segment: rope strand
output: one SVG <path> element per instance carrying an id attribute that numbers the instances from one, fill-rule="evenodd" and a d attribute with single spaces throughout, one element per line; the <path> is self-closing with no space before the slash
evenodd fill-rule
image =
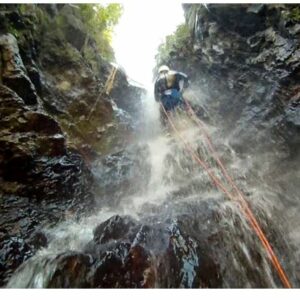
<path id="1" fill-rule="evenodd" d="M 161 102 L 162 109 L 166 116 L 171 126 L 176 134 L 180 139 L 183 143 L 186 149 L 191 155 L 194 160 L 204 168 L 215 185 L 227 196 L 232 200 L 235 201 L 237 200 L 241 207 L 243 213 L 261 242 L 266 251 L 282 282 L 284 287 L 288 288 L 292 287 L 279 261 L 266 237 L 259 225 L 248 204 L 243 195 L 237 187 L 233 180 L 228 173 L 225 168 L 223 164 L 217 155 L 215 150 L 211 142 L 210 138 L 208 134 L 203 128 L 201 121 L 197 122 L 207 141 L 209 146 L 209 148 L 222 171 L 222 172 L 226 179 L 231 185 L 238 195 L 240 199 L 236 199 L 226 188 L 214 175 L 211 171 L 206 163 L 200 159 L 198 155 L 194 153 L 194 151 L 190 145 L 180 134 Z M 191 107 L 185 99 L 185 101 L 189 109 L 195 114 Z"/>

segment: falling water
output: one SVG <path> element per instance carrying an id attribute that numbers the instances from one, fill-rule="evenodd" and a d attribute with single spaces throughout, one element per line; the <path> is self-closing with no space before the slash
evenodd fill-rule
<path id="1" fill-rule="evenodd" d="M 94 213 L 79 220 L 68 220 L 55 227 L 43 230 L 48 239 L 48 246 L 38 252 L 16 270 L 6 287 L 48 287 L 51 279 L 59 266 L 59 257 L 65 253 L 85 253 L 88 244 L 93 240 L 95 227 L 115 215 L 129 215 L 142 224 L 154 228 L 153 243 L 145 246 L 152 256 L 153 267 L 157 275 L 162 265 L 165 271 L 161 275 L 156 277 L 154 287 L 161 287 L 282 287 L 281 283 L 269 260 L 268 255 L 249 225 L 238 204 L 233 202 L 217 189 L 205 171 L 194 161 L 170 126 L 161 126 L 159 106 L 154 100 L 151 91 L 145 96 L 141 110 L 142 128 L 141 133 L 132 144 L 143 146 L 146 152 L 143 164 L 135 175 L 136 179 L 127 184 L 135 187 L 129 194 L 119 190 L 120 199 L 112 205 L 102 201 L 104 197 L 110 198 L 110 194 L 102 195 L 98 200 L 99 206 L 95 207 Z M 289 248 L 289 243 L 283 235 L 280 219 L 274 204 L 280 203 L 277 193 L 263 181 L 263 172 L 253 172 L 253 157 L 239 157 L 228 144 L 228 138 L 219 135 L 219 130 L 210 115 L 210 122 L 204 125 L 211 136 L 219 155 L 240 189 L 245 193 L 249 202 L 263 229 L 274 244 L 275 252 L 279 254 L 281 261 L 293 284 L 298 284 L 293 269 L 293 257 Z M 206 142 L 195 122 L 184 112 L 179 112 L 172 117 L 180 134 L 191 146 L 195 152 L 208 164 L 211 171 L 231 190 L 210 152 Z M 174 266 L 169 271 L 164 252 L 172 244 L 175 249 L 181 250 L 177 253 L 177 259 L 181 262 L 178 281 L 173 283 L 172 279 L 175 275 Z M 201 106 L 209 116 L 210 112 L 201 101 L 201 94 L 197 91 L 188 95 L 194 104 Z M 99 176 L 99 181 L 104 180 L 100 164 L 95 162 L 93 169 L 94 174 Z M 209 283 L 200 285 L 198 281 L 200 276 L 202 279 L 214 277 Z M 202 274 L 203 260 L 208 266 Z M 171 232 L 171 238 L 166 237 L 166 231 Z M 148 177 L 146 170 L 151 169 Z M 138 184 L 144 180 L 147 184 Z M 199 248 L 203 256 L 199 256 Z M 272 221 L 276 215 L 276 222 Z"/>
<path id="2" fill-rule="evenodd" d="M 180 140 L 172 131 L 170 127 L 162 127 L 159 120 L 159 106 L 149 95 L 144 100 L 143 112 L 145 129 L 144 134 L 135 140 L 135 144 L 142 144 L 147 148 L 148 154 L 145 163 L 151 170 L 147 185 L 126 196 L 116 205 L 112 207 L 99 207 L 97 211 L 90 216 L 77 221 L 68 220 L 54 228 L 45 230 L 49 243 L 48 247 L 41 250 L 18 269 L 9 281 L 7 287 L 47 287 L 51 278 L 57 267 L 57 257 L 63 253 L 70 251 L 78 253 L 84 251 L 85 247 L 93 238 L 93 232 L 96 226 L 114 215 L 129 215 L 142 222 L 148 216 L 153 215 L 153 208 L 157 207 L 156 216 L 162 223 L 167 218 L 174 220 L 180 219 L 181 214 L 189 216 L 191 222 L 188 228 L 191 232 L 196 232 L 200 239 L 213 254 L 214 259 L 218 260 L 223 287 L 255 287 L 261 281 L 261 286 L 275 287 L 281 285 L 260 242 L 252 231 L 240 210 L 238 205 L 225 197 L 212 183 L 207 173 L 194 162 Z M 230 173 L 234 175 L 236 181 L 241 189 L 247 192 L 252 206 L 260 217 L 263 227 L 271 225 L 277 236 L 281 233 L 277 224 L 273 224 L 268 221 L 273 212 L 271 204 L 277 196 L 265 186 L 263 188 L 246 183 L 254 180 L 248 177 L 247 162 L 239 159 L 233 150 L 226 144 L 224 139 L 224 144 L 218 150 Z M 196 125 L 185 112 L 180 112 L 173 119 L 180 134 L 192 147 L 210 167 L 219 180 L 225 181 L 223 176 L 212 157 L 201 133 Z M 197 266 L 197 256 L 190 252 L 190 256 L 183 264 L 182 269 L 187 281 L 183 286 L 190 286 Z M 215 139 L 221 144 L 222 140 L 217 134 L 217 129 L 211 124 L 206 124 L 206 128 Z M 283 240 L 279 240 L 279 247 L 286 246 Z M 156 254 L 159 258 L 159 250 L 152 249 Z M 156 282 L 157 287 L 164 285 L 160 282 Z M 285 261 L 284 266 L 288 267 L 289 263 Z M 216 238 L 219 234 L 222 239 Z"/>

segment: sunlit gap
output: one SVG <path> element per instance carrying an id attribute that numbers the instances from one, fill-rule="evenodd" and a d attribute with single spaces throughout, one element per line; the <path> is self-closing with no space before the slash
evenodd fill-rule
<path id="1" fill-rule="evenodd" d="M 114 30 L 113 46 L 117 63 L 123 67 L 130 78 L 140 83 L 149 90 L 152 90 L 152 70 L 155 65 L 155 57 L 159 45 L 164 41 L 166 36 L 174 32 L 177 26 L 184 22 L 184 14 L 181 3 L 171 2 L 159 2 L 131 1 L 123 4 L 124 11 L 119 23 Z"/>

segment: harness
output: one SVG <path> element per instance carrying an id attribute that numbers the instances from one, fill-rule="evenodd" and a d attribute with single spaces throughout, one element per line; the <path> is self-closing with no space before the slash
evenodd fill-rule
<path id="1" fill-rule="evenodd" d="M 172 110 L 179 105 L 180 105 L 184 104 L 182 96 L 180 92 L 176 87 L 176 78 L 174 74 L 172 79 L 172 75 L 168 77 L 167 78 L 168 74 L 164 74 L 164 79 L 163 77 L 164 82 L 161 87 L 162 92 L 161 101 L 166 111 L 168 111 Z"/>

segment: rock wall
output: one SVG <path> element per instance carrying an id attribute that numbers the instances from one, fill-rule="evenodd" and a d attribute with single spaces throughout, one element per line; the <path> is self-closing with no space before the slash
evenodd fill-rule
<path id="1" fill-rule="evenodd" d="M 159 63 L 168 63 L 171 67 L 184 71 L 190 75 L 193 83 L 193 87 L 204 106 L 209 106 L 210 110 L 224 132 L 231 134 L 231 142 L 238 151 L 250 151 L 249 144 L 262 146 L 252 148 L 254 153 L 266 147 L 271 140 L 266 141 L 265 136 L 266 128 L 272 137 L 276 136 L 277 141 L 273 143 L 271 147 L 281 139 L 284 145 L 288 145 L 288 150 L 294 155 L 299 144 L 299 56 L 300 20 L 296 13 L 300 8 L 296 5 L 281 5 L 247 4 L 240 5 L 212 4 L 207 5 L 195 4 L 184 4 L 186 23 L 189 27 L 191 36 L 186 41 L 183 47 L 171 49 L 168 59 Z"/>
<path id="2" fill-rule="evenodd" d="M 90 210 L 93 205 L 93 176 L 89 167 L 94 157 L 103 153 L 113 152 L 127 144 L 126 135 L 131 133 L 132 117 L 128 116 L 125 121 L 120 117 L 119 110 L 114 101 L 105 91 L 105 84 L 113 68 L 98 52 L 96 46 L 80 16 L 77 5 L 60 4 L 35 5 L 26 4 L 20 5 L 0 4 L 0 176 L 1 194 L 0 209 L 1 214 L 0 235 L 0 287 L 4 284 L 14 269 L 31 256 L 40 246 L 44 246 L 47 242 L 40 229 L 45 226 L 50 226 L 67 217 L 78 216 Z M 129 96 L 136 103 L 140 98 L 140 89 L 134 90 L 129 84 L 122 87 L 124 100 L 130 106 Z M 111 88 L 118 89 L 117 83 Z"/>
<path id="3" fill-rule="evenodd" d="M 271 4 L 210 4 L 206 5 L 196 4 L 183 4 L 186 22 L 191 34 L 184 43 L 175 44 L 165 59 L 158 59 L 158 64 L 167 64 L 172 68 L 187 73 L 191 79 L 191 88 L 184 94 L 194 105 L 204 108 L 206 115 L 200 114 L 201 118 L 205 117 L 205 121 L 217 128 L 212 134 L 212 139 L 221 154 L 223 145 L 229 144 L 234 150 L 241 162 L 238 166 L 240 172 L 248 170 L 245 176 L 249 185 L 252 178 L 257 178 L 256 188 L 265 191 L 269 189 L 278 195 L 278 200 L 271 200 L 265 197 L 262 201 L 271 205 L 277 210 L 286 229 L 283 234 L 299 249 L 298 233 L 300 224 L 298 218 L 300 210 L 299 201 L 299 177 L 298 166 L 300 161 L 299 150 L 300 115 L 299 96 L 299 76 L 300 30 L 299 5 Z M 295 265 L 293 269 L 299 274 L 299 270 L 296 266 L 299 259 L 299 251 L 295 250 Z"/>

